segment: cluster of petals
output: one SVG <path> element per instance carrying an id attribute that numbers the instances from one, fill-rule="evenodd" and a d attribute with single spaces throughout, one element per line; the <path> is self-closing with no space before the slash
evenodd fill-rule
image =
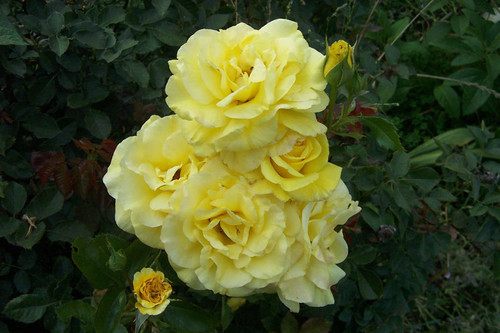
<path id="1" fill-rule="evenodd" d="M 329 162 L 329 147 L 324 126 L 316 120 L 315 113 L 324 109 L 328 102 L 323 74 L 324 56 L 307 45 L 295 22 L 275 19 L 258 31 L 242 23 L 225 30 L 216 31 L 204 29 L 197 32 L 179 49 L 177 59 L 169 62 L 172 74 L 166 86 L 167 104 L 176 114 L 165 117 L 152 116 L 136 134 L 119 144 L 104 180 L 109 192 L 116 200 L 116 222 L 120 228 L 135 235 L 147 245 L 166 250 L 172 266 L 181 280 L 193 289 L 205 289 L 233 297 L 242 297 L 256 293 L 277 293 L 284 304 L 297 312 L 301 303 L 313 306 L 323 306 L 334 302 L 330 287 L 341 279 L 345 273 L 336 265 L 346 259 L 347 247 L 340 226 L 360 210 L 340 178 L 341 168 Z"/>

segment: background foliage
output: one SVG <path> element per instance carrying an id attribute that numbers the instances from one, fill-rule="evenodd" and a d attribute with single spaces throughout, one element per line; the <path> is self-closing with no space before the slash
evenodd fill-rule
<path id="1" fill-rule="evenodd" d="M 496 1 L 479 0 L 385 1 L 231 1 L 205 0 L 27 1 L 7 0 L 0 7 L 0 238 L 0 332 L 16 332 L 32 328 L 46 332 L 132 332 L 135 318 L 134 301 L 128 285 L 134 272 L 150 265 L 163 271 L 173 283 L 176 299 L 163 314 L 149 320 L 142 330 L 169 332 L 329 332 L 447 331 L 466 332 L 499 331 L 500 221 L 500 132 L 499 125 L 500 26 Z M 146 247 L 114 226 L 113 204 L 101 181 L 116 144 L 136 131 L 151 114 L 169 115 L 163 90 L 170 73 L 167 62 L 194 31 L 201 28 L 224 28 L 242 20 L 257 28 L 279 16 L 297 21 L 309 44 L 324 53 L 325 34 L 330 42 L 342 38 L 357 46 L 356 60 L 369 85 L 350 116 L 377 116 L 395 123 L 404 149 L 387 121 L 378 124 L 358 122 L 342 127 L 344 135 L 331 136 L 333 162 L 344 167 L 343 178 L 364 210 L 343 229 L 350 243 L 350 255 L 342 267 L 348 274 L 335 288 L 336 305 L 320 308 L 302 307 L 300 314 L 290 314 L 275 295 L 254 295 L 234 313 L 223 296 L 189 290 L 177 279 L 164 253 Z"/>

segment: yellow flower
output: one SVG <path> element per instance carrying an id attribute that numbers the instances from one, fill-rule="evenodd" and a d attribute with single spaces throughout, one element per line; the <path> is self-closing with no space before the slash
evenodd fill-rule
<path id="1" fill-rule="evenodd" d="M 343 237 L 342 231 L 335 231 L 335 227 L 343 224 L 352 216 L 359 212 L 358 202 L 353 202 L 344 183 L 340 181 L 336 189 L 327 200 L 304 203 L 290 201 L 286 205 L 285 209 L 287 220 L 287 236 L 292 237 L 296 240 L 290 247 L 290 266 L 278 283 L 278 295 L 283 303 L 294 312 L 299 312 L 299 302 L 310 306 L 319 307 L 334 303 L 334 299 L 330 288 L 346 274 L 336 265 L 347 258 L 347 245 Z"/>
<path id="2" fill-rule="evenodd" d="M 239 308 L 246 303 L 246 299 L 244 298 L 234 297 L 227 299 L 227 303 L 230 308 L 232 312 L 234 312 Z"/>
<path id="3" fill-rule="evenodd" d="M 240 175 L 234 174 L 217 158 L 211 158 L 202 168 L 199 173 L 193 176 L 185 183 L 183 192 L 178 191 L 173 195 L 172 200 L 178 200 L 179 211 L 170 214 L 165 220 L 161 238 L 164 243 L 169 260 L 179 277 L 190 287 L 196 289 L 206 289 L 233 297 L 242 297 L 256 292 L 273 291 L 276 284 L 288 267 L 289 257 L 287 250 L 292 240 L 285 236 L 286 221 L 282 202 L 271 195 L 258 195 L 253 193 L 252 186 Z"/>
<path id="4" fill-rule="evenodd" d="M 335 67 L 344 60 L 347 55 L 347 62 L 351 68 L 353 65 L 353 51 L 351 46 L 346 42 L 340 39 L 339 41 L 332 43 L 330 47 L 328 48 L 327 57 L 326 63 L 324 67 L 324 76 L 326 77 L 329 71 Z"/>
<path id="5" fill-rule="evenodd" d="M 111 163 L 103 180 L 110 195 L 116 199 L 115 216 L 117 225 L 127 232 L 134 233 L 143 243 L 156 248 L 163 248 L 160 238 L 161 229 L 165 216 L 178 207 L 171 207 L 170 198 L 192 174 L 196 173 L 203 162 L 193 154 L 193 147 L 186 142 L 180 130 L 179 120 L 177 116 L 164 117 L 152 116 L 133 137 L 129 137 L 119 144 L 113 156 Z"/>
<path id="6" fill-rule="evenodd" d="M 326 82 L 322 74 L 323 55 L 309 46 L 301 33 L 297 29 L 297 23 L 279 18 L 267 24 L 258 31 L 243 23 L 220 31 L 204 29 L 198 31 L 179 49 L 176 60 L 168 61 L 172 75 L 166 84 L 167 104 L 183 120 L 183 131 L 188 141 L 195 146 L 196 153 L 205 156 L 222 151 L 241 151 L 261 148 L 276 142 L 283 136 L 287 129 L 291 129 L 303 135 L 313 136 L 326 130 L 324 126 L 316 121 L 315 113 L 324 110 L 328 102 L 328 97 L 324 90 Z"/>
<path id="7" fill-rule="evenodd" d="M 138 310 L 143 314 L 152 315 L 157 315 L 163 312 L 170 302 L 168 298 L 172 292 L 172 286 L 166 281 L 162 272 L 154 270 L 150 268 L 143 268 L 141 271 L 134 274 L 133 285 L 134 293 L 136 297 L 137 301 L 135 305 Z"/>
<path id="8" fill-rule="evenodd" d="M 324 200 L 336 187 L 340 179 L 341 168 L 333 164 L 328 162 L 329 148 L 327 139 L 325 133 L 314 137 L 305 137 L 291 131 L 280 143 L 271 149 L 269 156 L 266 157 L 261 164 L 261 170 L 263 177 L 270 182 L 279 186 L 286 194 L 282 194 L 279 189 L 275 190 L 275 194 L 286 200 L 286 195 L 290 196 L 292 199 L 301 201 Z"/>

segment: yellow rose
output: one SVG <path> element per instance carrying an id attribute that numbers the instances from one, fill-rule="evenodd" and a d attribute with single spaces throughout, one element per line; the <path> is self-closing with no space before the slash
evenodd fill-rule
<path id="1" fill-rule="evenodd" d="M 270 150 L 269 155 L 262 161 L 260 169 L 264 178 L 280 187 L 275 190 L 275 194 L 282 198 L 287 199 L 287 195 L 293 199 L 302 201 L 323 200 L 334 190 L 340 180 L 341 168 L 333 164 L 328 162 L 329 150 L 328 141 L 325 134 L 321 134 L 314 137 L 305 137 L 296 133 L 290 132 L 288 135 Z M 287 194 L 283 194 L 280 190 L 284 191 Z"/>
<path id="2" fill-rule="evenodd" d="M 179 49 L 176 60 L 168 61 L 172 75 L 166 84 L 167 104 L 183 120 L 183 131 L 188 141 L 195 146 L 197 154 L 208 156 L 215 152 L 249 150 L 263 147 L 278 141 L 288 128 L 304 135 L 313 136 L 326 130 L 324 126 L 316 121 L 315 113 L 324 110 L 328 102 L 328 97 L 324 91 L 326 82 L 322 74 L 323 55 L 309 46 L 300 31 L 297 30 L 297 23 L 283 19 L 278 19 L 267 24 L 258 31 L 243 23 L 220 31 L 204 29 L 198 31 Z"/>
<path id="3" fill-rule="evenodd" d="M 232 312 L 234 312 L 239 308 L 246 303 L 246 299 L 244 298 L 234 297 L 227 299 L 227 303 L 230 308 Z"/>
<path id="4" fill-rule="evenodd" d="M 282 202 L 271 195 L 257 195 L 253 193 L 252 186 L 240 175 L 234 174 L 217 158 L 211 158 L 202 168 L 198 174 L 194 175 L 185 183 L 183 192 L 178 191 L 172 196 L 172 200 L 178 200 L 176 206 L 180 207 L 179 211 L 171 213 L 165 220 L 161 237 L 170 262 L 181 280 L 193 289 L 208 289 L 214 292 L 234 297 L 246 296 L 255 292 L 274 291 L 275 285 L 288 267 L 289 257 L 287 250 L 291 240 L 284 235 L 286 221 Z"/>
<path id="5" fill-rule="evenodd" d="M 113 156 L 111 163 L 103 180 L 110 195 L 116 199 L 115 216 L 117 225 L 127 232 L 134 233 L 143 243 L 156 248 L 163 248 L 160 238 L 161 229 L 165 216 L 175 208 L 170 205 L 170 198 L 192 174 L 197 172 L 202 163 L 193 153 L 193 147 L 186 142 L 180 130 L 179 121 L 177 116 L 164 117 L 152 116 L 133 137 L 129 137 L 119 144 Z"/>
<path id="6" fill-rule="evenodd" d="M 299 302 L 312 306 L 319 307 L 334 303 L 334 299 L 330 288 L 346 274 L 336 265 L 347 258 L 347 245 L 343 237 L 342 231 L 335 231 L 335 227 L 343 224 L 352 216 L 359 212 L 358 202 L 353 202 L 344 183 L 340 181 L 336 189 L 327 200 L 307 203 L 293 202 L 288 202 L 285 209 L 287 220 L 287 236 L 295 239 L 289 250 L 291 254 L 290 267 L 280 280 L 278 284 L 278 294 L 282 302 L 294 312 L 299 312 Z"/>
<path id="7" fill-rule="evenodd" d="M 135 305 L 138 310 L 143 314 L 152 315 L 157 315 L 162 313 L 170 302 L 168 298 L 172 292 L 172 286 L 166 281 L 162 272 L 154 270 L 150 268 L 143 268 L 141 271 L 134 274 L 133 284 L 133 288 L 137 301 Z"/>
<path id="8" fill-rule="evenodd" d="M 348 65 L 352 68 L 353 64 L 353 51 L 351 46 L 346 42 L 340 39 L 339 41 L 332 43 L 330 47 L 328 48 L 327 57 L 326 63 L 324 67 L 324 76 L 326 77 L 330 70 L 337 66 L 337 65 L 343 61 L 347 55 L 347 61 Z"/>

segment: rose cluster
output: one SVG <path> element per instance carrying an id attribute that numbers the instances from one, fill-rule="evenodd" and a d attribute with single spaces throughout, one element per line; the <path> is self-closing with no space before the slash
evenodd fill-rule
<path id="1" fill-rule="evenodd" d="M 325 56 L 308 46 L 295 22 L 281 19 L 270 22 L 258 31 L 242 23 L 225 30 L 216 31 L 204 29 L 197 32 L 178 50 L 177 59 L 169 62 L 172 74 L 166 86 L 166 103 L 176 114 L 166 117 L 152 116 L 133 137 L 128 138 L 118 145 L 104 180 L 109 192 L 116 200 L 116 222 L 120 228 L 135 235 L 147 245 L 166 250 L 171 264 L 181 280 L 193 289 L 207 289 L 217 293 L 237 297 L 258 293 L 276 292 L 284 304 L 294 311 L 298 311 L 300 302 L 312 306 L 323 306 L 334 302 L 330 288 L 345 275 L 337 265 L 347 257 L 347 246 L 339 227 L 360 210 L 340 178 L 341 168 L 329 162 L 329 149 L 325 126 L 316 120 L 316 113 L 325 109 L 329 100 L 324 90 L 327 84 L 323 74 Z"/>

